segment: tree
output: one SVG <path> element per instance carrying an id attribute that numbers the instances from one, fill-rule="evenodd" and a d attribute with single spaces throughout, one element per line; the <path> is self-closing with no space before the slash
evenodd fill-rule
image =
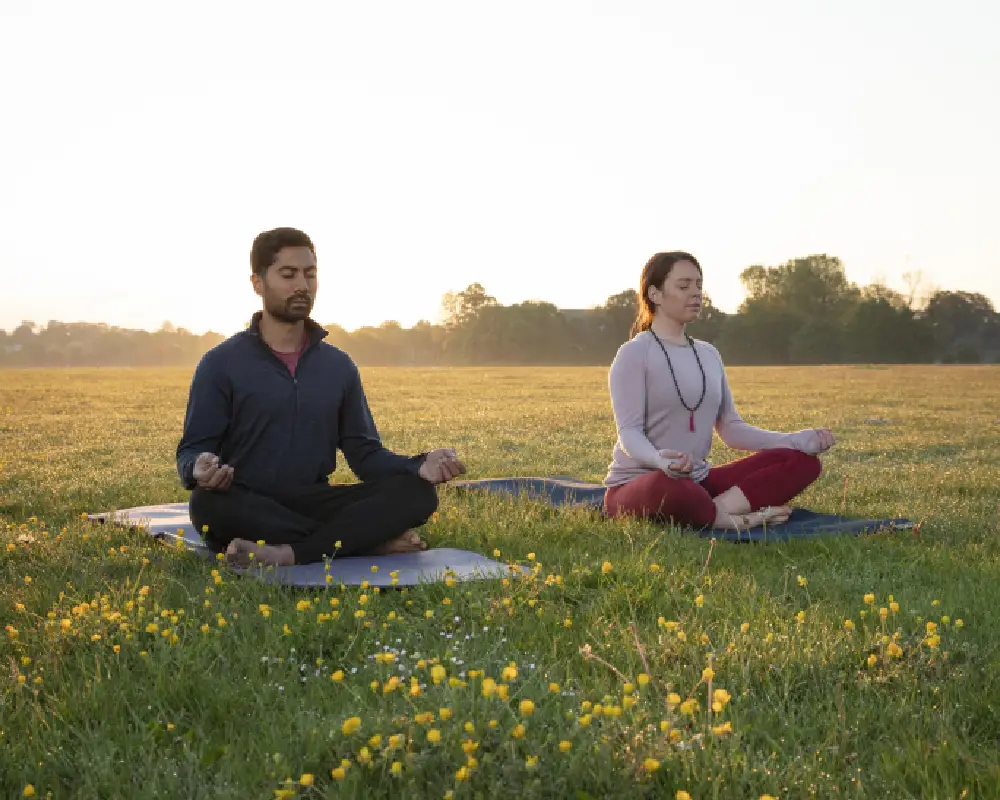
<path id="1" fill-rule="evenodd" d="M 938 291 L 930 299 L 922 314 L 932 331 L 939 358 L 947 360 L 955 360 L 960 350 L 963 360 L 980 360 L 979 356 L 994 347 L 1000 328 L 1000 320 L 990 300 L 980 293 L 970 293 L 962 291 Z"/>
<path id="2" fill-rule="evenodd" d="M 845 269 L 840 259 L 821 254 L 791 260 L 778 267 L 750 266 L 741 273 L 741 278 L 748 295 L 740 311 L 744 310 L 749 302 L 768 303 L 780 310 L 794 314 L 803 320 L 819 316 L 831 318 L 839 317 L 849 303 L 857 299 L 859 292 L 856 286 L 847 280 Z"/>
<path id="3" fill-rule="evenodd" d="M 459 327 L 466 324 L 475 318 L 484 308 L 496 306 L 497 302 L 495 298 L 487 294 L 485 288 L 477 282 L 470 285 L 464 290 L 460 292 L 448 292 L 442 299 L 442 308 L 446 327 Z"/>

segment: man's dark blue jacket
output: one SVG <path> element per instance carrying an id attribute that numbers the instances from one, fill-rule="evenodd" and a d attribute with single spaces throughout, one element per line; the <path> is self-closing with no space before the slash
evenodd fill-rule
<path id="1" fill-rule="evenodd" d="M 190 388 L 183 433 L 176 451 L 177 467 L 184 488 L 194 489 L 193 466 L 202 451 L 217 454 L 221 463 L 234 467 L 233 484 L 263 493 L 327 481 L 336 467 L 336 449 L 342 450 L 353 473 L 363 481 L 401 473 L 417 473 L 425 454 L 409 457 L 398 455 L 383 447 L 370 411 L 357 367 L 347 354 L 323 341 L 328 332 L 311 320 L 306 321 L 308 344 L 301 356 L 294 376 L 261 338 L 259 324 L 262 312 L 255 312 L 249 327 L 209 350 L 196 367 Z"/>

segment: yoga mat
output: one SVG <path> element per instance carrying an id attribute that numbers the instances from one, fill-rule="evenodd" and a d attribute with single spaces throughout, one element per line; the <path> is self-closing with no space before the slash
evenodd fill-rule
<path id="1" fill-rule="evenodd" d="M 818 513 L 804 508 L 794 508 L 787 522 L 776 526 L 760 526 L 746 530 L 736 531 L 710 528 L 697 531 L 701 537 L 734 542 L 778 542 L 829 535 L 860 534 L 912 529 L 915 523 L 905 518 L 868 519 Z M 469 481 L 459 481 L 452 484 L 455 488 L 547 500 L 555 506 L 582 505 L 602 510 L 605 486 L 562 477 L 506 477 Z"/>
<path id="2" fill-rule="evenodd" d="M 231 568 L 234 572 L 256 578 L 263 582 L 302 587 L 320 587 L 328 584 L 327 575 L 331 576 L 331 584 L 359 585 L 366 580 L 372 586 L 391 587 L 443 581 L 449 574 L 457 580 L 498 579 L 529 570 L 499 563 L 474 552 L 450 548 L 434 548 L 421 552 L 380 556 L 360 556 L 335 558 L 328 561 L 289 567 L 239 569 Z M 204 543 L 190 520 L 187 502 L 138 507 L 112 512 L 88 514 L 88 519 L 102 523 L 109 521 L 144 530 L 165 543 L 184 548 L 214 561 L 217 557 Z M 372 573 L 372 565 L 379 569 Z"/>

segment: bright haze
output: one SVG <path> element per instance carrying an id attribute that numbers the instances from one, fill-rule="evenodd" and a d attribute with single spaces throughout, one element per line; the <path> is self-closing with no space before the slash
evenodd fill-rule
<path id="1" fill-rule="evenodd" d="M 741 269 L 817 253 L 840 256 L 852 281 L 904 288 L 902 274 L 920 270 L 935 287 L 981 292 L 1000 302 L 1000 2 L 933 3 L 928 0 L 712 2 L 311 2 L 34 3 L 3 0 L 0 4 L 0 265 L 5 279 L 0 301 L 0 328 L 11 330 L 22 320 L 92 321 L 153 330 L 166 320 L 195 332 L 239 330 L 259 304 L 249 282 L 249 249 L 256 232 L 284 224 L 302 228 L 315 239 L 320 260 L 317 320 L 346 326 L 439 319 L 441 295 L 478 281 L 503 304 L 541 298 L 564 308 L 586 308 L 636 284 L 643 262 L 658 249 L 689 249 L 705 267 L 706 291 L 727 312 L 742 300 Z"/>

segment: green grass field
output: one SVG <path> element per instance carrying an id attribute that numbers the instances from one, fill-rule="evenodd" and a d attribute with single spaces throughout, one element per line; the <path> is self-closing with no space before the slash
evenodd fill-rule
<path id="1" fill-rule="evenodd" d="M 829 424 L 840 437 L 821 478 L 799 501 L 821 511 L 914 518 L 920 532 L 759 546 L 726 545 L 657 525 L 603 521 L 592 513 L 441 490 L 440 512 L 424 531 L 432 545 L 468 548 L 534 567 L 532 579 L 383 591 L 333 585 L 320 592 L 268 588 L 133 533 L 85 524 L 81 513 L 187 499 L 173 467 L 190 372 L 121 370 L 0 372 L 0 696 L 0 797 L 104 798 L 402 797 L 705 798 L 813 797 L 920 798 L 994 797 L 1000 795 L 1000 648 L 994 626 L 1000 613 L 1000 367 L 833 367 L 730 369 L 737 406 L 752 424 L 783 430 Z M 363 370 L 371 405 L 387 446 L 401 452 L 454 445 L 475 477 L 556 474 L 601 480 L 615 440 L 604 369 Z M 716 464 L 736 456 L 716 444 Z"/>

